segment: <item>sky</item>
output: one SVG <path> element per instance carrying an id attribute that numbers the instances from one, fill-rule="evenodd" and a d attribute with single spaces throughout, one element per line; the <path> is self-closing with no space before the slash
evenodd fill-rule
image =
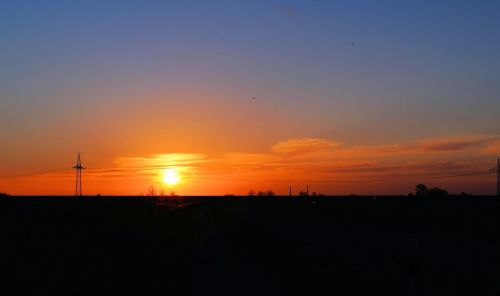
<path id="1" fill-rule="evenodd" d="M 295 194 L 309 186 L 310 191 L 326 194 L 409 194 L 418 183 L 441 187 L 453 193 L 495 194 L 495 176 L 488 173 L 500 154 L 500 1 L 221 1 L 89 0 L 19 1 L 1 0 L 0 5 L 0 192 L 33 195 L 69 195 L 74 193 L 76 154 L 82 152 L 84 194 L 129 195 L 145 194 L 150 187 L 183 195 L 245 194 L 252 190 L 272 190 L 278 194 L 287 194 L 290 186 Z M 163 181 L 167 170 L 174 171 L 179 182 L 173 185 Z"/>

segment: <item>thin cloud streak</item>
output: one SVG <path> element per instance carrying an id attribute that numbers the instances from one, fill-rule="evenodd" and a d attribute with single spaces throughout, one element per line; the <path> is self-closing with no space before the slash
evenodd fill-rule
<path id="1" fill-rule="evenodd" d="M 468 136 L 452 137 L 441 139 L 433 139 L 424 141 L 420 143 L 418 148 L 423 151 L 434 152 L 451 152 L 462 151 L 486 144 L 493 140 L 497 138 L 493 136 L 478 135 L 474 136 Z"/>
<path id="2" fill-rule="evenodd" d="M 277 153 L 296 154 L 303 154 L 316 152 L 321 151 L 326 151 L 339 146 L 343 144 L 336 141 L 326 139 L 312 138 L 303 138 L 299 139 L 295 138 L 280 142 L 272 146 L 271 149 L 272 151 Z"/>

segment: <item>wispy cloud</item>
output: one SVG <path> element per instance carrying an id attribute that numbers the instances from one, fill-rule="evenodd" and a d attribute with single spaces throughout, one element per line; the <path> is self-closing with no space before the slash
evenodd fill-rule
<path id="1" fill-rule="evenodd" d="M 460 136 L 452 137 L 437 139 L 424 140 L 419 143 L 418 147 L 421 151 L 436 152 L 452 152 L 461 151 L 477 147 L 481 145 L 484 145 L 491 141 L 497 137 L 485 135 L 467 135 L 465 136 Z"/>
<path id="2" fill-rule="evenodd" d="M 490 143 L 482 150 L 484 153 L 500 155 L 500 140 L 498 141 L 494 141 Z"/>
<path id="3" fill-rule="evenodd" d="M 123 168 L 136 169 L 151 169 L 164 168 L 172 166 L 179 166 L 190 165 L 199 163 L 203 163 L 209 161 L 204 154 L 171 153 L 169 154 L 158 154 L 146 157 L 120 157 L 115 160 L 114 163 L 117 167 Z"/>
<path id="4" fill-rule="evenodd" d="M 439 175 L 466 174 L 472 172 L 486 172 L 489 164 L 482 151 L 483 147 L 489 144 L 494 145 L 495 136 L 482 135 L 466 136 L 468 135 L 434 139 L 424 139 L 413 142 L 397 144 L 354 146 L 343 145 L 341 142 L 330 139 L 310 138 L 296 138 L 283 141 L 271 146 L 268 153 L 253 154 L 249 153 L 236 153 L 228 154 L 218 165 L 226 167 L 226 172 L 238 172 L 231 176 L 236 179 L 277 180 L 294 182 L 299 180 L 311 182 L 323 180 L 355 180 L 390 179 L 432 177 Z M 455 152 L 449 157 L 440 153 L 447 151 Z M 491 151 L 495 146 L 489 146 Z"/>
<path id="5" fill-rule="evenodd" d="M 132 176 L 145 178 L 157 176 L 165 169 L 174 167 L 185 176 L 193 176 L 197 171 L 198 167 L 202 164 L 214 161 L 207 158 L 204 154 L 194 153 L 168 153 L 164 154 L 159 154 L 143 157 L 117 157 L 113 163 L 115 165 L 111 168 L 100 169 L 87 172 L 94 176 L 98 176 L 106 178 L 116 178 L 120 176 Z"/>
<path id="6" fill-rule="evenodd" d="M 281 157 L 274 155 L 262 153 L 238 153 L 232 152 L 234 153 L 226 153 L 224 158 L 224 162 L 228 165 L 247 166 L 253 166 L 274 165 L 278 163 L 281 163 L 282 159 Z"/>
<path id="7" fill-rule="evenodd" d="M 94 173 L 112 176 L 118 176 L 122 174 L 134 174 L 146 177 L 154 174 L 164 168 L 174 166 L 184 172 L 187 176 L 231 180 L 253 180 L 282 179 L 293 180 L 306 179 L 311 180 L 315 179 L 389 177 L 407 176 L 416 175 L 420 176 L 466 172 L 481 170 L 484 163 L 470 159 L 471 151 L 483 156 L 485 150 L 493 151 L 499 147 L 495 136 L 481 135 L 467 135 L 433 139 L 424 139 L 411 143 L 356 146 L 350 147 L 332 139 L 310 138 L 293 138 L 279 142 L 271 146 L 269 151 L 261 153 L 250 153 L 236 152 L 226 153 L 216 159 L 210 158 L 203 154 L 160 154 L 147 157 L 121 157 L 114 160 L 115 167 Z M 470 160 L 465 161 L 450 159 L 435 159 L 436 152 L 447 152 L 466 153 Z"/>
<path id="8" fill-rule="evenodd" d="M 341 145 L 341 143 L 336 141 L 326 139 L 314 138 L 301 138 L 299 139 L 295 138 L 284 141 L 278 143 L 272 146 L 271 149 L 272 151 L 277 153 L 298 154 L 312 153 L 314 152 L 327 151 L 333 148 L 337 147 Z"/>

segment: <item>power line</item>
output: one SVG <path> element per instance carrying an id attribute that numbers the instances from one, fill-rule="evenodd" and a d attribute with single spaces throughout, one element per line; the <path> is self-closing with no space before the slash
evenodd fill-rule
<path id="1" fill-rule="evenodd" d="M 430 176 L 426 177 L 421 176 L 417 177 L 400 178 L 388 179 L 368 179 L 346 180 L 323 180 L 301 179 L 294 180 L 288 179 L 287 180 L 281 179 L 260 179 L 257 181 L 270 182 L 288 182 L 292 183 L 297 182 L 327 183 L 358 183 L 381 182 L 411 181 L 431 179 L 441 179 L 474 176 L 491 175 L 492 172 L 476 172 L 474 173 L 469 173 L 449 175 Z M 206 176 L 204 176 L 204 179 L 221 180 L 235 180 L 230 178 L 221 178 Z M 245 181 L 251 181 L 246 179 Z"/>
<path id="2" fill-rule="evenodd" d="M 488 173 L 482 172 L 480 173 L 468 173 L 464 174 L 444 175 L 439 176 L 417 177 L 402 178 L 388 179 L 378 179 L 356 180 L 339 180 L 323 181 L 325 182 L 348 183 L 353 183 L 374 182 L 383 182 L 406 181 L 424 180 L 429 179 L 439 179 L 454 178 L 463 177 L 474 176 L 489 175 L 492 173 L 486 172 Z"/>
<path id="3" fill-rule="evenodd" d="M 41 175 L 59 172 L 68 171 L 68 173 L 71 168 L 69 167 L 64 167 L 66 168 L 61 168 L 57 169 L 42 171 L 26 173 L 16 175 L 12 175 L 1 177 L 0 178 L 1 179 L 12 179 L 26 177 L 32 176 Z"/>

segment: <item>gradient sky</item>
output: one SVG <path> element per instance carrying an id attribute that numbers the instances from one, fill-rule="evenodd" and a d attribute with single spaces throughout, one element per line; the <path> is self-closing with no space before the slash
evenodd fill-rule
<path id="1" fill-rule="evenodd" d="M 500 1 L 140 1 L 92 1 L 88 0 L 56 1 L 6 1 L 0 1 L 0 191 L 16 194 L 73 194 L 75 153 L 81 151 L 84 164 L 84 194 L 144 194 L 150 185 L 162 188 L 161 171 L 172 166 L 179 171 L 183 182 L 165 189 L 182 194 L 245 194 L 251 189 L 287 193 L 290 183 L 297 192 L 309 184 L 313 191 L 331 194 L 407 194 L 420 182 L 458 192 L 489 194 L 496 192 L 494 175 L 421 180 L 411 178 L 489 172 L 500 150 Z"/>

